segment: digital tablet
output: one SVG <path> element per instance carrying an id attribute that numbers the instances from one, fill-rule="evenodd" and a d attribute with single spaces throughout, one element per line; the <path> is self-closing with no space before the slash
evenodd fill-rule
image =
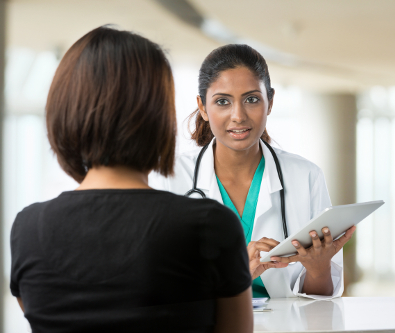
<path id="1" fill-rule="evenodd" d="M 348 205 L 334 206 L 327 208 L 298 231 L 284 240 L 269 252 L 265 252 L 261 251 L 261 262 L 269 262 L 271 256 L 290 256 L 297 253 L 295 248 L 290 241 L 297 240 L 303 247 L 307 248 L 312 245 L 312 240 L 309 234 L 310 231 L 315 230 L 320 238 L 323 239 L 323 234 L 321 229 L 325 227 L 329 227 L 333 239 L 337 239 L 344 234 L 346 230 L 360 222 L 385 203 L 383 200 L 352 204 Z"/>

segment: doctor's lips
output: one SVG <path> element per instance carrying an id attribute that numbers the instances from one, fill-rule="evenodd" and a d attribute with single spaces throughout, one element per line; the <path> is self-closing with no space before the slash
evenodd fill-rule
<path id="1" fill-rule="evenodd" d="M 250 135 L 249 134 L 249 133 L 252 129 L 253 128 L 245 127 L 234 127 L 227 130 L 227 131 L 230 135 L 236 139 L 243 139 Z"/>

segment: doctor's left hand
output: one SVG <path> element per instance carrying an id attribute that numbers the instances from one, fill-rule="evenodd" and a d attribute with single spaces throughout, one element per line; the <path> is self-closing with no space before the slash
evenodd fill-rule
<path id="1" fill-rule="evenodd" d="M 250 272 L 253 280 L 262 274 L 266 270 L 270 268 L 283 268 L 288 266 L 288 263 L 274 262 L 273 261 L 269 262 L 260 262 L 260 251 L 268 252 L 280 243 L 273 239 L 264 237 L 259 240 L 250 242 L 247 247 L 248 255 L 249 256 Z"/>
<path id="2" fill-rule="evenodd" d="M 286 257 L 271 257 L 271 260 L 284 263 L 301 262 L 302 264 L 310 274 L 319 275 L 325 271 L 330 270 L 331 262 L 332 257 L 350 240 L 356 228 L 355 225 L 347 230 L 345 234 L 338 239 L 334 241 L 330 232 L 329 228 L 325 227 L 322 230 L 324 237 L 322 241 L 315 230 L 310 231 L 310 236 L 311 236 L 313 245 L 307 249 L 302 246 L 297 240 L 293 240 L 292 243 L 295 247 L 298 253 L 297 255 Z"/>

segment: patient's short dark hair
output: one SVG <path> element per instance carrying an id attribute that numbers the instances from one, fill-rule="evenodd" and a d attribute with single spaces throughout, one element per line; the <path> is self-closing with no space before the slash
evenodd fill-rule
<path id="1" fill-rule="evenodd" d="M 46 118 L 49 141 L 63 170 L 78 182 L 83 180 L 89 168 L 102 165 L 110 166 L 123 165 L 143 172 L 154 170 L 165 176 L 173 173 L 175 146 L 176 123 L 173 76 L 169 63 L 160 47 L 149 40 L 131 32 L 117 30 L 107 27 L 99 27 L 79 39 L 67 52 L 61 61 L 54 77 L 49 93 L 46 108 Z"/>

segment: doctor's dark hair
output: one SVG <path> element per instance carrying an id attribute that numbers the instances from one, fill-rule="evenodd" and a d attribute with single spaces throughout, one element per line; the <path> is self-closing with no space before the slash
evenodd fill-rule
<path id="1" fill-rule="evenodd" d="M 173 75 L 168 60 L 160 47 L 149 40 L 131 32 L 121 31 L 105 26 L 93 30 L 82 37 L 66 52 L 55 74 L 49 93 L 46 106 L 46 119 L 49 141 L 62 169 L 79 183 L 83 180 L 89 168 L 97 166 L 125 166 L 144 172 L 155 170 L 166 176 L 173 173 L 175 149 L 176 122 Z"/>
<path id="2" fill-rule="evenodd" d="M 206 105 L 206 100 L 207 90 L 211 85 L 220 75 L 224 71 L 241 67 L 247 67 L 258 79 L 264 83 L 267 92 L 267 96 L 269 101 L 273 100 L 274 91 L 271 85 L 268 67 L 265 60 L 261 54 L 251 47 L 247 45 L 237 44 L 228 44 L 214 50 L 206 57 L 201 66 L 199 73 L 198 84 L 199 94 L 204 105 Z M 199 146 L 203 146 L 207 144 L 212 140 L 214 136 L 210 128 L 210 124 L 203 119 L 198 108 L 188 118 L 190 124 L 195 118 L 195 130 L 191 133 L 191 137 Z M 266 129 L 261 137 L 265 141 L 270 143 L 271 139 Z"/>

